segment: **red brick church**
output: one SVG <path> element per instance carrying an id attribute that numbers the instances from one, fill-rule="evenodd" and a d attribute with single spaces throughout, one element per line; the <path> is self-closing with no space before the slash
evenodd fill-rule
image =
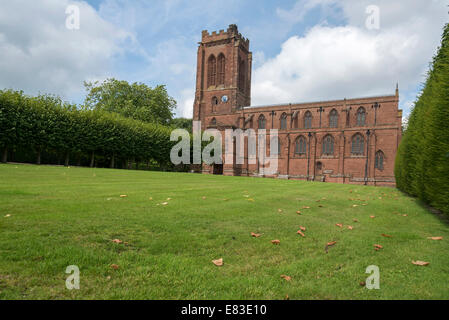
<path id="1" fill-rule="evenodd" d="M 342 183 L 395 186 L 394 165 L 396 154 L 401 138 L 402 110 L 398 110 L 399 94 L 397 86 L 395 94 L 371 97 L 301 103 L 291 103 L 262 106 L 251 106 L 251 78 L 252 56 L 249 47 L 249 40 L 241 36 L 236 25 L 230 25 L 226 31 L 213 32 L 203 31 L 198 50 L 196 88 L 193 119 L 202 122 L 202 129 L 215 128 L 219 130 L 232 129 L 266 129 L 268 134 L 271 128 L 279 130 L 279 152 L 278 172 L 270 177 L 289 179 L 297 179 Z M 202 165 L 202 173 L 249 176 L 265 176 L 262 163 L 249 164 L 246 157 L 244 164 Z"/>

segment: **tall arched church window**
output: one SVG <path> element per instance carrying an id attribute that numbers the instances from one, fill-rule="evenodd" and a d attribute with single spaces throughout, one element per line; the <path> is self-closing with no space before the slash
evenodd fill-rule
<path id="1" fill-rule="evenodd" d="M 323 155 L 333 155 L 334 153 L 334 138 L 330 135 L 324 136 L 322 148 L 323 150 Z"/>
<path id="2" fill-rule="evenodd" d="M 208 82 L 208 87 L 217 85 L 216 84 L 216 78 L 217 68 L 216 59 L 214 55 L 211 55 L 208 60 L 208 78 L 207 84 Z"/>
<path id="3" fill-rule="evenodd" d="M 366 120 L 366 112 L 364 108 L 362 107 L 360 107 L 357 112 L 357 126 L 365 126 Z"/>
<path id="4" fill-rule="evenodd" d="M 312 113 L 309 111 L 308 110 L 305 114 L 304 119 L 304 128 L 306 129 L 308 129 L 312 128 Z"/>
<path id="5" fill-rule="evenodd" d="M 244 60 L 243 60 L 239 57 L 238 62 L 239 60 L 239 67 L 238 86 L 240 90 L 240 91 L 245 92 L 246 90 L 245 86 L 245 82 L 246 76 L 245 77 L 246 69 L 246 65 Z"/>
<path id="6" fill-rule="evenodd" d="M 383 152 L 379 150 L 376 154 L 375 159 L 375 168 L 379 170 L 383 170 L 384 166 L 384 159 L 385 157 Z"/>
<path id="7" fill-rule="evenodd" d="M 363 155 L 364 153 L 364 137 L 360 134 L 355 134 L 352 139 L 352 143 L 351 152 L 353 155 Z"/>
<path id="8" fill-rule="evenodd" d="M 280 155 L 281 153 L 281 145 L 279 137 L 275 136 L 271 138 L 270 147 L 270 151 L 271 155 Z M 277 147 L 276 145 L 277 142 Z"/>
<path id="9" fill-rule="evenodd" d="M 281 115 L 280 124 L 280 129 L 282 130 L 286 130 L 287 128 L 287 115 L 288 114 L 284 113 Z"/>
<path id="10" fill-rule="evenodd" d="M 265 115 L 260 115 L 258 121 L 258 129 L 266 129 L 266 120 L 264 116 Z"/>
<path id="11" fill-rule="evenodd" d="M 333 109 L 330 114 L 329 117 L 329 127 L 332 128 L 337 128 L 338 126 L 338 113 L 336 109 Z"/>
<path id="12" fill-rule="evenodd" d="M 304 155 L 306 154 L 307 146 L 307 142 L 305 137 L 303 136 L 301 136 L 297 138 L 295 144 L 295 154 L 300 155 Z"/>
<path id="13" fill-rule="evenodd" d="M 222 54 L 221 53 L 218 57 L 217 62 L 218 74 L 217 85 L 224 85 L 225 83 L 225 56 Z"/>

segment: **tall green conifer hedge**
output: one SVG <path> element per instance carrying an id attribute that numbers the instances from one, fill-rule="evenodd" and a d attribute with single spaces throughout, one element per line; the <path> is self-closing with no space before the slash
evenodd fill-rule
<path id="1" fill-rule="evenodd" d="M 5 162 L 9 151 L 19 148 L 36 157 L 36 162 L 40 162 L 40 155 L 42 151 L 63 154 L 67 165 L 71 155 L 98 156 L 106 157 L 113 167 L 118 159 L 155 162 L 161 165 L 170 166 L 170 151 L 173 144 L 170 140 L 171 129 L 161 125 L 142 122 L 104 111 L 80 110 L 74 106 L 64 103 L 58 97 L 49 96 L 29 97 L 20 92 L 10 90 L 6 91 L 0 91 L 0 160 Z"/>
<path id="2" fill-rule="evenodd" d="M 399 148 L 395 166 L 395 173 L 398 188 L 409 194 L 416 196 L 425 202 L 442 211 L 449 214 L 449 23 L 444 29 L 441 45 L 429 71 L 425 85 L 410 115 L 408 125 Z"/>

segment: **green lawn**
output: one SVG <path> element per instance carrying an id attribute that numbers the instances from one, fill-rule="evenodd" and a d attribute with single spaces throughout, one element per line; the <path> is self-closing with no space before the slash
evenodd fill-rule
<path id="1" fill-rule="evenodd" d="M 288 295 L 290 299 L 449 299 L 449 227 L 447 223 L 395 189 L 265 179 L 102 169 L 69 168 L 23 165 L 0 165 L 0 299 L 283 299 Z M 65 286 L 65 268 L 70 265 L 78 265 L 81 273 L 80 290 L 68 291 Z M 380 290 L 369 290 L 359 284 L 369 276 L 364 272 L 370 264 L 380 267 Z M 412 260 L 431 262 L 428 266 L 413 266 Z M 221 258 L 225 261 L 222 267 L 215 266 L 211 261 Z M 304 238 L 297 234 L 300 226 L 306 227 Z M 338 241 L 326 253 L 325 246 L 330 241 Z M 375 252 L 373 244 L 381 244 L 384 248 Z M 263 234 L 260 238 L 250 237 L 251 232 Z M 128 244 L 114 244 L 113 239 L 120 239 Z M 428 240 L 436 236 L 444 236 L 442 241 Z M 281 275 L 290 275 L 291 281 L 282 280 Z M 276 239 L 280 240 L 278 247 L 270 242 Z M 116 270 L 111 267 L 112 263 L 120 267 Z"/>

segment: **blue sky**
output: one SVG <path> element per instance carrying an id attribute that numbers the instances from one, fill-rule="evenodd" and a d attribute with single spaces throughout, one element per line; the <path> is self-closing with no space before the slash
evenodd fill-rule
<path id="1" fill-rule="evenodd" d="M 423 81 L 429 63 L 440 41 L 442 28 L 448 21 L 447 7 L 449 0 L 344 0 L 297 0 L 271 1 L 237 0 L 223 1 L 139 0 L 135 1 L 113 0 L 100 0 L 78 1 L 60 0 L 14 1 L 0 0 L 0 87 L 19 89 L 31 94 L 41 92 L 56 93 L 73 102 L 82 103 L 84 96 L 83 81 L 103 80 L 110 77 L 136 82 L 143 82 L 151 86 L 165 83 L 169 92 L 178 102 L 177 115 L 191 117 L 195 80 L 197 43 L 200 39 L 202 30 L 214 31 L 227 28 L 229 24 L 237 24 L 241 33 L 251 41 L 251 49 L 254 55 L 252 93 L 253 105 L 334 99 L 389 94 L 393 94 L 397 81 L 401 91 L 401 107 L 408 113 Z M 66 8 L 69 4 L 80 7 L 80 30 L 65 29 Z M 369 29 L 365 22 L 370 15 L 366 9 L 373 4 L 379 9 L 380 28 Z"/>

